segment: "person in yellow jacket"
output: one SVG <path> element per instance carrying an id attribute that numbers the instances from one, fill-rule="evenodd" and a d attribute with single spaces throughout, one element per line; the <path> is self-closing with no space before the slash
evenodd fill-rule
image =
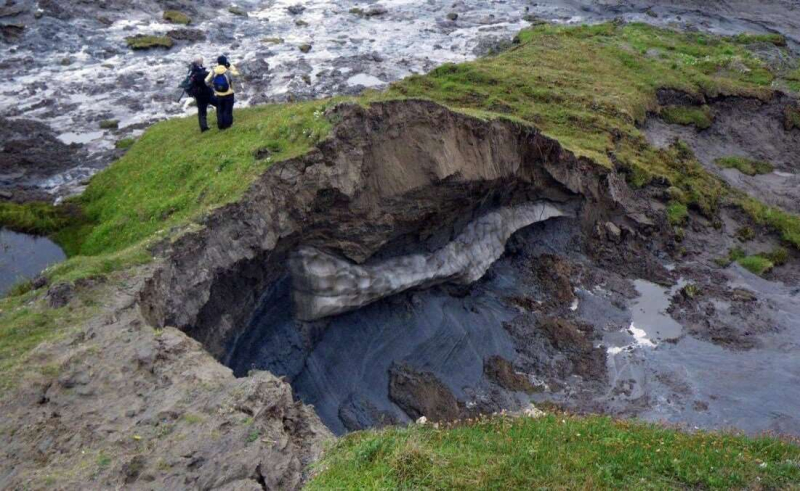
<path id="1" fill-rule="evenodd" d="M 210 85 L 213 89 L 218 101 L 217 110 L 217 117 L 218 127 L 221 131 L 232 126 L 233 122 L 234 91 L 233 86 L 232 76 L 238 76 L 239 72 L 236 70 L 235 66 L 231 65 L 225 56 L 219 56 L 217 60 L 217 65 L 209 74 L 205 80 L 206 84 Z"/>

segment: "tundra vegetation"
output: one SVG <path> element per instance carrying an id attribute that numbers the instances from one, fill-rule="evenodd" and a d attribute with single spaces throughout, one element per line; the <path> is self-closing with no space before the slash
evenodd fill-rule
<path id="1" fill-rule="evenodd" d="M 768 438 L 750 438 L 728 434 L 699 432 L 687 433 L 659 426 L 593 416 L 579 417 L 554 414 L 539 418 L 488 417 L 447 426 L 417 425 L 354 433 L 338 440 L 315 467 L 316 475 L 308 487 L 312 490 L 337 489 L 654 489 L 696 488 L 703 489 L 788 488 L 800 482 L 800 447 Z"/>
<path id="2" fill-rule="evenodd" d="M 658 89 L 674 89 L 706 101 L 730 95 L 770 100 L 775 86 L 797 87 L 797 71 L 775 71 L 749 48 L 756 43 L 785 51 L 785 40 L 779 36 L 740 36 L 731 38 L 661 29 L 640 24 L 607 24 L 577 27 L 541 25 L 522 31 L 514 47 L 497 55 L 462 64 L 446 64 L 425 75 L 413 75 L 382 92 L 368 91 L 358 98 L 343 97 L 291 104 L 268 105 L 238 110 L 234 131 L 198 133 L 193 118 L 173 119 L 153 125 L 119 160 L 93 178 L 83 194 L 55 207 L 39 203 L 0 205 L 0 223 L 9 228 L 52 236 L 67 252 L 70 259 L 44 272 L 51 284 L 107 275 L 115 282 L 126 269 L 151 261 L 151 245 L 197 227 L 199 219 L 209 211 L 240 199 L 251 183 L 273 163 L 304 154 L 328 136 L 333 124 L 325 110 L 344 101 L 367 105 L 376 101 L 412 98 L 428 99 L 482 119 L 503 118 L 525 125 L 533 125 L 577 155 L 624 174 L 632 188 L 669 184 L 670 196 L 665 219 L 678 228 L 695 212 L 713 219 L 722 204 L 736 204 L 757 224 L 771 229 L 791 247 L 800 249 L 800 218 L 740 194 L 706 171 L 684 143 L 659 150 L 648 143 L 639 127 L 651 113 L 701 128 L 712 120 L 704 107 L 687 110 L 659 106 Z M 558 487 L 628 486 L 779 487 L 800 480 L 797 449 L 772 438 L 759 439 L 678 431 L 596 418 L 547 418 L 540 420 L 493 419 L 444 431 L 423 427 L 366 432 L 343 439 L 328 456 L 313 487 L 352 487 L 413 486 L 430 483 L 500 487 L 542 484 Z M 92 309 L 50 309 L 44 300 L 44 290 L 27 285 L 0 301 L 1 375 L 4 389 L 12 386 L 22 361 L 37 344 L 77 325 Z M 769 258 L 750 259 L 746 256 L 732 259 L 761 274 L 776 263 Z M 130 38 L 132 49 L 171 45 L 171 40 Z"/>

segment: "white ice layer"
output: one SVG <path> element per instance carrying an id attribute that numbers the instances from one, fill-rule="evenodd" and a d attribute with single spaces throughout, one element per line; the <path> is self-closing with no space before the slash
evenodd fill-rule
<path id="1" fill-rule="evenodd" d="M 480 279 L 504 252 L 506 243 L 513 233 L 529 225 L 565 215 L 555 204 L 538 202 L 498 209 L 471 222 L 456 239 L 434 253 L 409 255 L 386 260 L 377 264 L 359 265 L 311 247 L 300 248 L 290 261 L 293 284 L 293 300 L 297 318 L 303 320 L 314 320 L 357 309 L 380 299 L 417 287 L 427 287 L 441 283 L 470 284 Z"/>

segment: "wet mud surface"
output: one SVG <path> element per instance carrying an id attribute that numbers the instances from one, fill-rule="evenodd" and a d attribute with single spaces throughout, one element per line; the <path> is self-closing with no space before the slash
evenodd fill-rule
<path id="1" fill-rule="evenodd" d="M 232 13 L 226 1 L 164 2 L 145 0 L 115 0 L 102 3 L 70 1 L 65 2 L 20 0 L 0 13 L 4 36 L 0 67 L 12 78 L 0 95 L 0 116 L 45 122 L 63 143 L 79 145 L 97 161 L 78 163 L 69 173 L 55 169 L 40 185 L 45 191 L 59 195 L 80 191 L 79 182 L 118 156 L 113 144 L 119 139 L 138 136 L 152 121 L 193 112 L 187 97 L 176 103 L 180 92 L 175 88 L 182 79 L 187 62 L 199 53 L 210 61 L 223 52 L 244 72 L 237 89 L 240 105 L 356 93 L 366 88 L 378 88 L 411 74 L 426 72 L 442 63 L 468 60 L 508 44 L 515 33 L 537 19 L 567 23 L 599 22 L 616 18 L 728 34 L 746 31 L 784 33 L 795 45 L 800 39 L 800 8 L 789 0 L 706 2 L 675 0 L 668 2 L 637 0 L 562 0 L 532 3 L 526 0 L 459 2 L 408 0 L 387 0 L 379 3 L 320 0 L 249 0 L 236 3 L 242 12 Z M 140 34 L 168 35 L 176 44 L 169 50 L 132 51 L 125 46 L 125 38 Z M 164 8 L 178 8 L 192 17 L 192 24 L 184 27 L 162 21 L 161 14 Z M 100 129 L 100 121 L 118 120 L 117 129 Z M 299 50 L 302 45 L 311 46 L 307 54 Z"/>

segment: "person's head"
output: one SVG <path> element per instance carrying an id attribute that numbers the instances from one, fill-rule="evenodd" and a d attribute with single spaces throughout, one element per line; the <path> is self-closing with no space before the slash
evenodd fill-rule
<path id="1" fill-rule="evenodd" d="M 230 63 L 228 61 L 227 57 L 223 55 L 222 55 L 218 57 L 217 62 L 219 65 L 227 67 L 230 67 Z"/>
<path id="2" fill-rule="evenodd" d="M 204 63 L 204 60 L 202 56 L 198 56 L 194 58 L 192 62 L 192 65 L 198 67 L 202 67 Z"/>

